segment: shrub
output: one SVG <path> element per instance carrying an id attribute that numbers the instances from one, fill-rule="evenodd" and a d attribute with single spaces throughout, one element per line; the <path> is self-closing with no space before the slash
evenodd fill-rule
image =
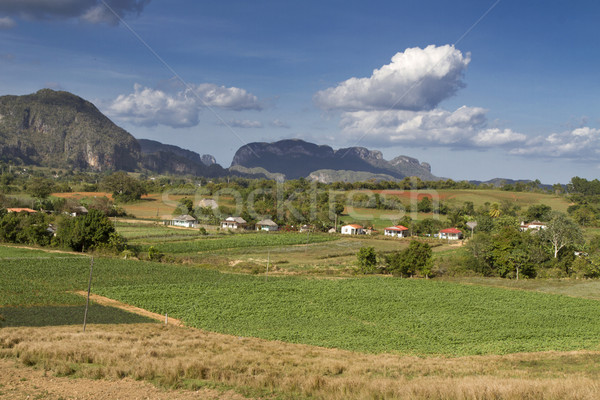
<path id="1" fill-rule="evenodd" d="M 360 272 L 364 274 L 370 274 L 376 272 L 377 262 L 377 258 L 374 247 L 361 247 L 357 255 L 357 261 L 358 267 Z"/>

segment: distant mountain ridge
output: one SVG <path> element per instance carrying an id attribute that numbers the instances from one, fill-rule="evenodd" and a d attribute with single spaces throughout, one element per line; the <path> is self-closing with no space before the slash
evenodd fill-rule
<path id="1" fill-rule="evenodd" d="M 298 139 L 288 139 L 271 143 L 261 142 L 254 142 L 243 146 L 235 153 L 231 166 L 242 166 L 246 168 L 253 168 L 260 167 L 272 173 L 279 173 L 285 175 L 286 179 L 296 179 L 302 177 L 308 177 L 316 171 L 320 171 L 318 180 L 329 181 L 335 178 L 333 174 L 326 171 L 349 171 L 371 173 L 381 176 L 390 176 L 397 179 L 401 179 L 408 176 L 414 176 L 426 180 L 435 180 L 440 179 L 431 173 L 431 166 L 427 163 L 421 163 L 415 158 L 404 156 L 399 156 L 390 161 L 384 160 L 382 152 L 361 147 L 352 147 L 335 150 L 331 147 L 326 145 L 319 145 Z"/>
<path id="2" fill-rule="evenodd" d="M 233 175 L 251 177 L 264 177 L 277 180 L 307 178 L 322 182 L 401 179 L 408 176 L 416 176 L 424 180 L 439 179 L 431 174 L 431 166 L 411 157 L 399 156 L 390 161 L 384 160 L 382 152 L 361 147 L 352 147 L 335 150 L 330 146 L 311 143 L 298 139 L 291 139 L 270 143 L 251 143 L 238 148 L 229 169 L 223 169 L 211 155 L 198 153 L 180 147 L 146 139 L 136 139 L 129 133 L 115 124 L 90 102 L 68 92 L 43 89 L 33 94 L 18 96 L 9 95 L 0 97 L 0 160 L 11 163 L 59 168 L 98 171 L 120 170 L 192 175 L 210 177 Z"/>
<path id="3" fill-rule="evenodd" d="M 57 168 L 75 168 L 95 171 L 116 170 L 133 171 L 143 169 L 160 173 L 191 174 L 213 177 L 226 175 L 227 171 L 217 164 L 213 156 L 199 154 L 179 147 L 145 139 L 138 140 L 129 133 L 115 124 L 103 114 L 90 102 L 68 92 L 43 89 L 33 94 L 21 96 L 0 96 L 0 160 L 17 164 L 36 165 Z"/>
<path id="4" fill-rule="evenodd" d="M 141 159 L 140 146 L 134 137 L 107 118 L 91 103 L 71 93 L 44 89 L 34 94 L 22 96 L 0 96 L 0 160 L 53 167 L 89 169 L 99 171 L 110 169 L 135 170 Z"/>

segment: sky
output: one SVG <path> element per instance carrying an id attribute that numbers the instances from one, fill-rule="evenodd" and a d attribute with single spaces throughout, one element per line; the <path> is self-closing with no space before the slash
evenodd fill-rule
<path id="1" fill-rule="evenodd" d="M 102 112 L 137 138 L 151 139 L 215 156 L 220 164 L 228 168 L 237 148 L 251 142 L 297 138 L 338 148 L 358 146 L 381 150 L 387 160 L 403 154 L 430 163 L 434 175 L 456 179 L 488 180 L 493 178 L 538 179 L 545 183 L 566 183 L 574 176 L 596 179 L 600 172 L 600 28 L 600 1 L 430 0 L 306 1 L 60 0 L 0 0 L 0 94 L 24 95 L 46 88 L 69 91 L 94 103 Z"/>

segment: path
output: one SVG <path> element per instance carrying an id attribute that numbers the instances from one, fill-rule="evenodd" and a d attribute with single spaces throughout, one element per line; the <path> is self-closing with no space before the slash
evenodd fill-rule
<path id="1" fill-rule="evenodd" d="M 112 307 L 117 308 L 133 313 L 151 318 L 159 321 L 164 323 L 165 319 L 165 316 L 137 307 L 124 303 L 102 296 L 92 293 L 90 295 L 90 299 L 99 304 Z M 177 319 L 169 317 L 168 322 L 169 325 L 180 326 L 184 326 L 183 322 Z M 86 297 L 87 297 L 87 291 L 77 291 L 73 293 Z"/>

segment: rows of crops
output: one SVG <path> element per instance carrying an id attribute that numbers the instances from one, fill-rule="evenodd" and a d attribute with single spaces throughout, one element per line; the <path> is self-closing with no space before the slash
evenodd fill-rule
<path id="1" fill-rule="evenodd" d="M 143 240 L 142 250 L 147 250 L 151 245 L 161 252 L 171 254 L 181 254 L 214 251 L 239 248 L 288 246 L 293 245 L 320 243 L 338 239 L 336 236 L 320 234 L 313 234 L 309 235 L 291 232 L 281 233 L 253 233 L 217 236 L 213 236 L 196 239 L 174 241 L 148 240 Z"/>
<path id="2" fill-rule="evenodd" d="M 197 267 L 112 259 L 97 259 L 94 265 L 93 292 L 160 313 L 183 319 L 189 325 L 209 330 L 233 334 L 371 352 L 395 352 L 411 354 L 447 354 L 451 355 L 551 350 L 600 349 L 600 302 L 547 294 L 491 288 L 428 280 L 413 280 L 378 277 L 347 279 L 309 279 L 297 277 L 272 277 L 226 274 Z M 89 269 L 89 259 L 30 258 L 18 260 L 3 259 L 0 264 L 0 307 L 29 305 L 34 306 L 53 304 L 80 304 L 81 299 L 64 291 L 86 288 Z"/>
<path id="3" fill-rule="evenodd" d="M 165 239 L 199 237 L 199 230 L 193 230 L 169 228 L 165 226 L 149 225 L 150 224 L 139 225 L 123 223 L 117 223 L 116 228 L 117 232 L 129 240 L 152 238 L 163 238 Z"/>

